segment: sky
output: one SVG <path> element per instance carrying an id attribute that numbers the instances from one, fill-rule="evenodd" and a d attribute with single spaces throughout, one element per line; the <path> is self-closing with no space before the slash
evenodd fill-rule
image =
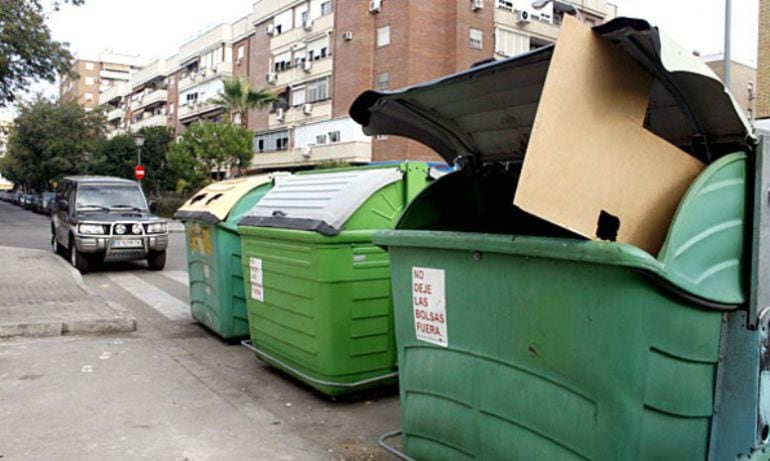
<path id="1" fill-rule="evenodd" d="M 70 43 L 71 51 L 94 55 L 106 49 L 119 53 L 140 55 L 149 59 L 172 56 L 179 46 L 196 35 L 220 23 L 232 22 L 250 13 L 254 0 L 87 0 L 83 6 L 64 5 L 59 12 L 51 12 L 47 22 L 54 39 Z M 619 15 L 641 17 L 659 26 L 661 30 L 686 48 L 699 51 L 703 55 L 723 52 L 724 38 L 724 0 L 610 0 L 618 6 Z M 733 0 L 732 54 L 734 59 L 756 64 L 758 0 Z M 35 89 L 55 96 L 55 85 L 37 85 Z M 488 0 L 489 5 L 495 0 Z"/>

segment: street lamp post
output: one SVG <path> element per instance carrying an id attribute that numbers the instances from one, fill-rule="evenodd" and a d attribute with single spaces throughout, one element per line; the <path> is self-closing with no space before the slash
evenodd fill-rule
<path id="1" fill-rule="evenodd" d="M 725 31 L 724 42 L 723 65 L 723 83 L 728 90 L 730 89 L 731 73 L 731 0 L 725 0 Z"/>
<path id="2" fill-rule="evenodd" d="M 565 0 L 558 0 L 558 3 L 566 5 L 574 11 L 576 17 L 581 23 L 585 23 L 584 18 L 577 6 L 570 2 Z M 554 2 L 556 0 L 539 0 L 532 2 L 531 6 L 535 9 L 538 10 L 542 9 L 550 3 Z"/>
<path id="3" fill-rule="evenodd" d="M 141 151 L 145 141 L 145 137 L 139 134 L 137 134 L 132 137 L 137 148 L 137 166 L 142 164 L 141 157 Z"/>

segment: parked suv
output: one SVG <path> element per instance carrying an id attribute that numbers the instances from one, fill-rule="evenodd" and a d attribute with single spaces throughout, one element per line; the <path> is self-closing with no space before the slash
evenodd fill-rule
<path id="1" fill-rule="evenodd" d="M 73 266 L 83 273 L 87 272 L 92 265 L 104 261 L 122 261 L 146 259 L 151 270 L 162 270 L 165 265 L 168 240 L 167 225 L 165 221 L 151 214 L 150 209 L 140 186 L 137 182 L 113 177 L 75 176 L 64 178 L 57 189 L 51 216 L 52 246 L 56 253 L 68 258 Z"/>

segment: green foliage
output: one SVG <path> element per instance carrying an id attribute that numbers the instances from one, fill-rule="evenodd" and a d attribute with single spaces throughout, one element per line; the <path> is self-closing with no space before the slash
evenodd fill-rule
<path id="1" fill-rule="evenodd" d="M 40 191 L 47 190 L 52 182 L 66 175 L 82 172 L 85 160 L 103 137 L 104 118 L 98 111 L 88 112 L 74 102 L 54 102 L 39 96 L 33 101 L 19 105 L 19 114 L 11 128 L 8 144 L 8 152 L 0 165 L 0 173 L 12 181 L 29 189 Z"/>
<path id="2" fill-rule="evenodd" d="M 57 73 L 70 74 L 70 62 L 72 57 L 66 48 L 66 44 L 52 40 L 49 29 L 45 23 L 46 13 L 40 0 L 0 0 L 0 108 L 16 100 L 19 92 L 24 90 L 34 79 L 44 79 L 54 83 Z M 82 4 L 83 0 L 63 0 L 63 3 Z M 56 10 L 62 2 L 54 1 L 52 5 Z"/>
<path id="3" fill-rule="evenodd" d="M 170 146 L 174 139 L 174 132 L 173 128 L 165 126 L 155 126 L 153 127 L 146 127 L 139 130 L 139 134 L 145 138 L 142 148 L 142 162 L 146 170 L 146 174 L 145 178 L 142 182 L 146 192 L 151 196 L 158 196 L 162 190 L 173 190 L 175 187 L 175 179 L 169 170 L 167 157 Z"/>
<path id="4" fill-rule="evenodd" d="M 109 139 L 102 139 L 97 143 L 93 153 L 84 167 L 84 173 L 95 175 L 113 176 L 128 179 L 133 179 L 133 170 L 137 160 L 137 149 L 131 136 L 127 135 L 120 135 Z"/>
<path id="5" fill-rule="evenodd" d="M 240 126 L 244 126 L 245 116 L 250 109 L 263 109 L 272 104 L 285 104 L 285 100 L 272 91 L 266 89 L 254 90 L 248 81 L 240 76 L 233 79 L 225 80 L 223 90 L 218 93 L 218 97 L 211 100 L 212 103 L 226 107 L 226 113 L 230 122 Z"/>
<path id="6" fill-rule="evenodd" d="M 171 145 L 168 157 L 169 168 L 178 192 L 183 192 L 187 190 L 197 190 L 208 182 L 213 172 L 222 172 L 248 165 L 253 155 L 252 151 L 251 132 L 244 128 L 228 124 L 209 122 L 197 122 L 188 127 L 181 135 L 177 142 Z"/>
<path id="7" fill-rule="evenodd" d="M 351 165 L 350 163 L 345 161 L 339 160 L 327 160 L 323 161 L 316 165 L 314 169 L 320 170 L 329 169 L 333 169 L 350 167 Z"/>

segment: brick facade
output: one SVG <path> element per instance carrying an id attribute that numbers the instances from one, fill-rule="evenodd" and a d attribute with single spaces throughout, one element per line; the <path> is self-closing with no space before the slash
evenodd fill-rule
<path id="1" fill-rule="evenodd" d="M 756 118 L 770 118 L 770 0 L 759 0 L 759 29 L 757 83 Z"/>
<path id="2" fill-rule="evenodd" d="M 248 70 L 249 80 L 253 88 L 257 89 L 268 88 L 273 89 L 267 85 L 265 77 L 269 70 L 270 53 L 269 41 L 270 37 L 264 33 L 267 24 L 257 24 L 255 33 L 250 37 L 249 48 L 249 57 Z M 268 127 L 268 110 L 262 110 L 256 111 L 250 110 L 247 119 L 247 127 L 254 132 L 266 131 Z"/>

